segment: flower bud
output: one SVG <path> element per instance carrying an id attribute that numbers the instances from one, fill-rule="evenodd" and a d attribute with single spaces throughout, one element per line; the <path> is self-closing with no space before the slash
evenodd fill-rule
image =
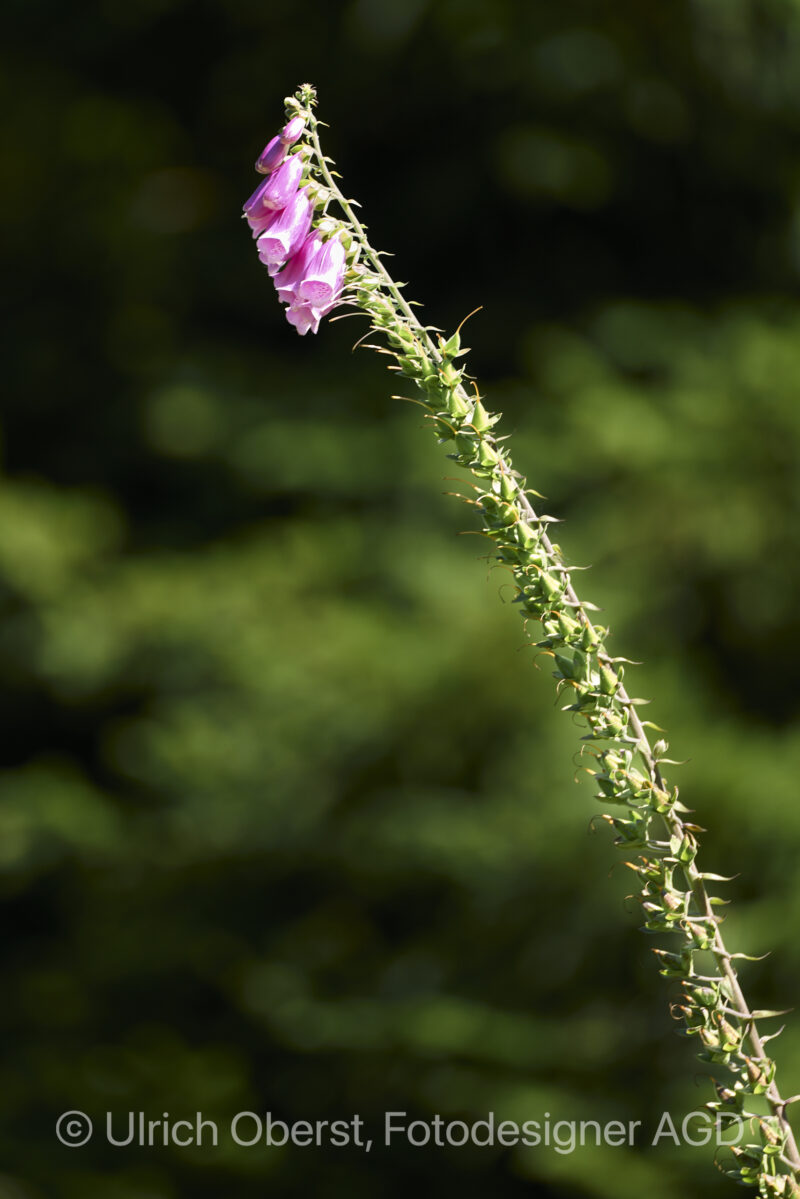
<path id="1" fill-rule="evenodd" d="M 255 190 L 243 205 L 243 210 L 245 214 L 254 213 L 260 210 L 262 206 L 262 196 L 269 180 L 260 180 Z"/>
<path id="2" fill-rule="evenodd" d="M 275 136 L 268 143 L 256 161 L 255 166 L 256 171 L 262 174 L 269 174 L 277 168 L 283 161 L 287 152 L 287 144 L 283 142 L 279 136 Z"/>
<path id="3" fill-rule="evenodd" d="M 284 127 L 279 137 L 281 142 L 287 147 L 295 143 L 301 136 L 305 128 L 305 120 L 299 115 L 292 118 Z"/>

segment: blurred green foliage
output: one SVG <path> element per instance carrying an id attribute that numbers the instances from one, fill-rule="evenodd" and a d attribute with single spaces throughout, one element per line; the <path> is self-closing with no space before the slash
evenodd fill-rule
<path id="1" fill-rule="evenodd" d="M 745 974 L 757 1006 L 790 1007 L 800 988 L 798 597 L 800 273 L 800 6 L 793 0 L 679 0 L 668 5 L 512 0 L 369 0 L 279 8 L 250 0 L 95 0 L 79 9 L 44 0 L 10 7 L 2 87 L 7 169 L 0 203 L 11 246 L 0 546 L 5 766 L 0 777 L 0 884 L 6 921 L 1 1199 L 171 1199 L 178 1196 L 440 1194 L 622 1197 L 731 1194 L 704 1149 L 510 1150 L 156 1149 L 60 1148 L 53 1127 L 63 1109 L 229 1117 L 245 1108 L 295 1121 L 404 1110 L 419 1117 L 641 1119 L 651 1131 L 666 1107 L 682 1114 L 709 1098 L 688 1044 L 676 1040 L 666 1001 L 606 835 L 589 836 L 590 786 L 574 787 L 579 731 L 558 713 L 548 672 L 533 670 L 500 573 L 489 572 L 467 510 L 442 493 L 459 488 L 412 407 L 393 402 L 378 359 L 348 352 L 362 328 L 344 321 L 301 343 L 287 326 L 238 216 L 256 154 L 281 121 L 281 98 L 306 78 L 318 84 L 330 151 L 428 320 L 451 329 L 473 308 L 471 367 L 514 440 L 516 462 L 566 523 L 560 539 L 570 561 L 593 566 L 579 590 L 606 609 L 617 652 L 645 661 L 633 686 L 670 733 L 685 799 L 706 827 L 704 868 L 732 874 L 731 941 L 771 957 Z M 800 1030 L 793 1016 L 776 1052 L 787 1092 L 800 1089 Z"/>

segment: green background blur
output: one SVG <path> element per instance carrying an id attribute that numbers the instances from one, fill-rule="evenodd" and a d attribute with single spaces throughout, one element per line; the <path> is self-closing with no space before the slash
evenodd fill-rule
<path id="1" fill-rule="evenodd" d="M 607 831 L 591 832 L 591 785 L 573 783 L 580 732 L 559 712 L 545 659 L 537 672 L 501 575 L 487 570 L 470 511 L 446 495 L 453 471 L 374 354 L 350 350 L 362 326 L 345 320 L 301 341 L 287 324 L 238 212 L 255 183 L 251 162 L 282 121 L 282 98 L 307 79 L 318 86 L 327 150 L 426 320 L 450 330 L 471 310 L 469 367 L 513 438 L 514 460 L 565 523 L 558 535 L 584 595 L 603 607 L 616 652 L 644 661 L 630 685 L 670 733 L 683 796 L 705 827 L 703 868 L 737 876 L 728 926 L 735 948 L 772 955 L 744 972 L 753 1004 L 789 1008 L 800 992 L 800 695 L 800 535 L 800 5 L 794 0 L 614 0 L 356 0 L 288 6 L 257 0 L 15 0 L 5 12 L 3 221 L 9 237 L 0 537 L 3 770 L 0 776 L 0 883 L 4 915 L 0 1199 L 128 1199 L 421 1196 L 723 1196 L 736 1192 L 713 1168 L 711 1149 L 640 1146 L 558 1155 L 551 1150 L 345 1149 L 109 1148 L 102 1135 L 103 1112 L 228 1119 L 245 1108 L 289 1120 L 364 1117 L 377 1135 L 386 1109 L 420 1118 L 641 1119 L 651 1133 L 665 1108 L 680 1116 L 711 1097 L 709 1082 L 667 1012 L 678 991 L 659 978 Z M 61 1148 L 53 1124 L 65 1108 L 89 1112 L 99 1131 L 85 1149 Z M 800 1022 L 795 1014 L 777 1048 L 784 1094 L 800 1090 Z"/>

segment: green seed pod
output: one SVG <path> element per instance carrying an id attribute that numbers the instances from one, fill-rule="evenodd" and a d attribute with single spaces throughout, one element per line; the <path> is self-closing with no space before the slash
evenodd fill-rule
<path id="1" fill-rule="evenodd" d="M 715 1083 L 715 1090 L 721 1103 L 730 1106 L 736 1105 L 738 1100 L 741 1106 L 741 1094 L 735 1091 L 722 1083 Z"/>
<path id="2" fill-rule="evenodd" d="M 730 1176 L 734 1177 L 744 1185 L 752 1186 L 758 1184 L 762 1157 L 761 1148 L 752 1146 L 741 1146 L 731 1144 L 728 1148 L 737 1161 L 737 1169 L 730 1171 L 726 1171 Z M 769 1193 L 762 1190 L 762 1195 Z"/>
<path id="3" fill-rule="evenodd" d="M 488 492 L 482 492 L 479 497 L 478 502 L 483 511 L 484 517 L 487 522 L 491 522 L 496 520 L 501 509 L 501 504 L 495 496 Z"/>
<path id="4" fill-rule="evenodd" d="M 707 949 L 711 948 L 714 942 L 714 935 L 703 925 L 695 921 L 688 920 L 683 922 L 683 926 L 691 936 L 695 947 L 702 949 Z"/>
<path id="5" fill-rule="evenodd" d="M 554 577 L 543 570 L 539 575 L 537 580 L 540 587 L 548 599 L 552 599 L 561 593 L 561 586 L 560 582 L 553 578 Z"/>
<path id="6" fill-rule="evenodd" d="M 660 973 L 667 977 L 682 977 L 688 972 L 687 968 L 690 964 L 691 958 L 687 963 L 686 952 L 678 953 L 656 948 L 652 950 L 661 964 Z M 713 1034 L 718 1044 L 720 1039 L 715 1031 Z M 700 1036 L 705 1040 L 704 1032 Z"/>
<path id="7" fill-rule="evenodd" d="M 512 501 L 518 496 L 518 489 L 517 485 L 511 476 L 504 472 L 501 477 L 500 484 L 500 492 L 503 499 L 507 501 Z"/>
<path id="8" fill-rule="evenodd" d="M 619 685 L 619 681 L 614 671 L 607 665 L 601 663 L 600 670 L 600 690 L 605 695 L 614 695 L 618 689 Z"/>
<path id="9" fill-rule="evenodd" d="M 782 1145 L 782 1139 L 779 1133 L 773 1125 L 765 1119 L 760 1122 L 760 1131 L 765 1143 L 771 1147 Z"/>
<path id="10" fill-rule="evenodd" d="M 440 352 L 444 360 L 449 360 L 458 356 L 461 347 L 460 332 L 457 330 L 446 343 L 439 337 L 440 347 Z"/>
<path id="11" fill-rule="evenodd" d="M 449 388 L 453 387 L 460 383 L 463 372 L 455 368 L 451 362 L 447 362 L 439 372 L 441 378 L 445 385 Z"/>
<path id="12" fill-rule="evenodd" d="M 718 1050 L 721 1044 L 721 1037 L 714 1029 L 706 1027 L 700 1031 L 700 1038 L 709 1050 L 714 1051 Z"/>
<path id="13" fill-rule="evenodd" d="M 672 838 L 671 841 L 678 840 L 678 844 L 674 852 L 679 862 L 684 865 L 688 864 L 693 861 L 697 851 L 697 842 L 693 835 L 685 829 L 682 838 Z"/>
<path id="14" fill-rule="evenodd" d="M 609 711 L 605 717 L 607 727 L 611 733 L 618 736 L 625 731 L 627 726 L 624 718 L 620 713 Z"/>
<path id="15" fill-rule="evenodd" d="M 497 417 L 490 418 L 479 398 L 475 400 L 471 421 L 474 428 L 479 432 L 484 432 L 489 429 L 496 423 Z"/>
<path id="16" fill-rule="evenodd" d="M 508 528 L 514 525 L 517 518 L 517 514 L 514 505 L 506 502 L 497 501 L 496 504 L 498 523 L 504 528 Z"/>
<path id="17" fill-rule="evenodd" d="M 451 426 L 445 421 L 437 421 L 435 426 L 437 431 L 439 444 L 442 444 L 453 439 L 455 435 Z"/>
<path id="18" fill-rule="evenodd" d="M 450 415 L 460 418 L 466 416 L 469 412 L 469 404 L 460 394 L 455 386 L 443 389 L 446 397 L 447 408 Z"/>
<path id="19" fill-rule="evenodd" d="M 588 624 L 583 626 L 581 634 L 580 646 L 584 651 L 588 651 L 597 647 L 600 643 L 600 638 L 594 626 Z"/>
<path id="20" fill-rule="evenodd" d="M 581 651 L 576 649 L 573 653 L 573 678 L 583 681 L 586 681 L 588 677 L 588 662 L 586 656 Z"/>
<path id="21" fill-rule="evenodd" d="M 402 374 L 410 378 L 419 378 L 421 367 L 421 363 L 419 359 L 410 355 L 398 354 L 396 359 Z"/>
<path id="22" fill-rule="evenodd" d="M 565 640 L 571 641 L 576 634 L 579 628 L 578 622 L 563 613 L 558 613 L 558 628 Z"/>
<path id="23" fill-rule="evenodd" d="M 554 656 L 556 662 L 563 677 L 569 679 L 573 678 L 573 667 L 572 660 L 568 657 L 560 653 L 556 652 Z"/>
<path id="24" fill-rule="evenodd" d="M 775 1072 L 775 1064 L 767 1058 L 763 1063 L 750 1057 L 745 1056 L 746 1073 L 754 1095 L 764 1093 L 769 1087 Z"/>
<path id="25" fill-rule="evenodd" d="M 691 992 L 691 997 L 692 1001 L 706 1006 L 710 1008 L 715 1006 L 719 997 L 719 988 L 710 986 L 687 985 L 687 989 Z"/>
<path id="26" fill-rule="evenodd" d="M 686 1026 L 686 1030 L 689 1035 L 696 1035 L 705 1022 L 703 1014 L 689 1007 L 680 1005 L 675 1009 L 678 1011 Z"/>
<path id="27" fill-rule="evenodd" d="M 387 340 L 391 346 L 398 348 L 402 347 L 413 348 L 415 343 L 413 336 L 410 331 L 403 327 L 395 327 L 389 329 L 386 334 Z"/>
<path id="28" fill-rule="evenodd" d="M 722 1048 L 729 1052 L 738 1047 L 741 1041 L 742 1034 L 740 1030 L 736 1028 L 719 1012 L 714 1012 L 715 1021 L 722 1035 Z"/>
<path id="29" fill-rule="evenodd" d="M 525 521 L 521 520 L 517 523 L 515 532 L 517 539 L 523 547 L 528 548 L 538 543 L 538 535 Z"/>
<path id="30" fill-rule="evenodd" d="M 486 467 L 494 467 L 497 463 L 499 455 L 497 451 L 485 441 L 481 441 L 478 448 L 478 460 L 481 466 Z"/>

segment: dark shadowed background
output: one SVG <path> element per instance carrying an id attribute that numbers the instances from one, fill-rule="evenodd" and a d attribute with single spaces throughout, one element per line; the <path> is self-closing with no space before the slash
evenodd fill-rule
<path id="1" fill-rule="evenodd" d="M 564 523 L 558 534 L 585 596 L 603 607 L 616 652 L 644 662 L 630 684 L 670 734 L 684 798 L 705 828 L 703 868 L 734 875 L 729 933 L 736 948 L 771 956 L 745 968 L 746 991 L 758 1007 L 791 1007 L 800 992 L 800 651 L 797 606 L 800 583 L 800 4 L 795 0 L 615 0 L 373 0 L 281 6 L 261 0 L 96 0 L 82 5 L 16 0 L 5 11 L 3 212 L 9 247 L 0 511 L 0 652 L 4 765 L 0 780 L 0 885 L 4 915 L 0 1199 L 222 1199 L 436 1195 L 679 1199 L 736 1193 L 714 1169 L 711 1150 L 648 1145 L 557 1154 L 551 1149 L 318 1149 L 109 1147 L 103 1113 L 228 1119 L 243 1109 L 291 1120 L 363 1117 L 378 1137 L 386 1109 L 422 1119 L 640 1119 L 651 1134 L 665 1108 L 681 1116 L 713 1094 L 667 1011 L 678 993 L 659 978 L 609 834 L 591 829 L 591 785 L 574 785 L 580 732 L 559 712 L 545 659 L 537 672 L 500 575 L 488 571 L 469 510 L 447 496 L 453 472 L 378 357 L 350 350 L 362 327 L 346 320 L 302 341 L 286 323 L 238 211 L 254 185 L 252 161 L 283 120 L 283 97 L 307 79 L 318 86 L 326 143 L 379 246 L 430 322 L 450 330 L 471 310 L 469 367 L 513 438 L 515 461 Z M 800 1091 L 800 1019 L 794 1013 L 776 1049 L 784 1093 Z M 92 1115 L 97 1135 L 84 1149 L 60 1147 L 53 1126 L 66 1108 Z"/>

